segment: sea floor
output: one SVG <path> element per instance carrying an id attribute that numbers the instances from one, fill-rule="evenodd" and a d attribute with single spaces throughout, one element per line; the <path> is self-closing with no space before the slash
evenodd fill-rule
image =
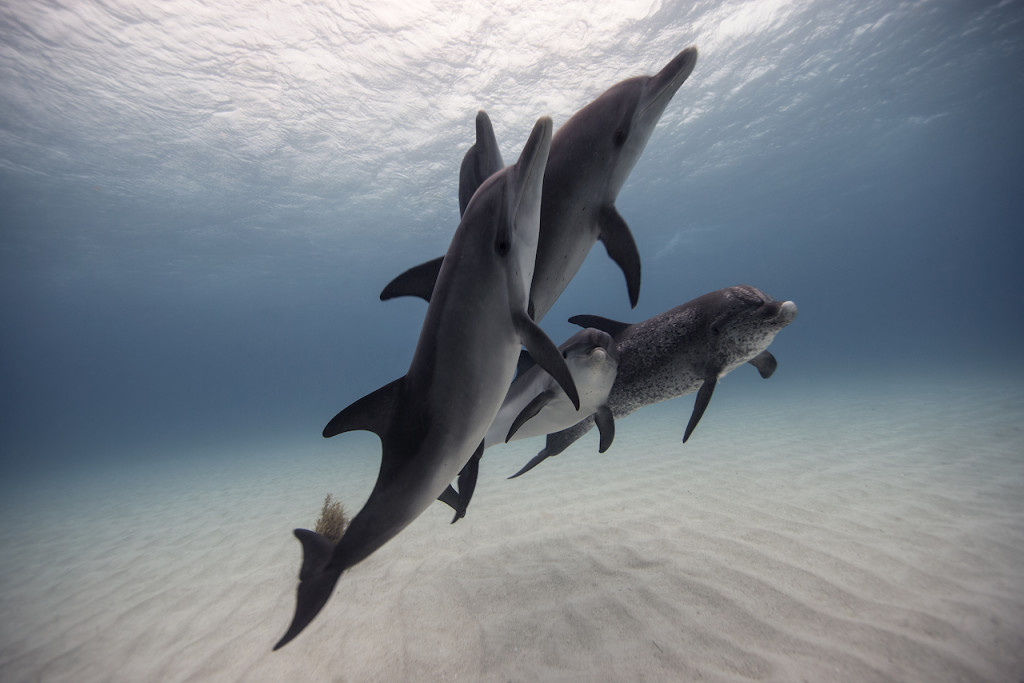
<path id="1" fill-rule="evenodd" d="M 379 447 L 374 437 L 339 435 L 335 457 L 320 450 L 229 453 L 145 463 L 72 479 L 64 475 L 6 486 L 0 535 L 0 681 L 348 681 L 381 680 L 1021 681 L 1024 671 L 1024 384 L 1013 377 L 793 383 L 733 381 L 726 377 L 689 444 L 680 444 L 693 397 L 654 406 L 618 422 L 614 447 L 598 455 L 596 433 L 517 480 L 505 480 L 541 447 L 536 439 L 490 449 L 468 518 L 450 526 L 451 511 L 438 503 L 386 546 L 344 575 L 324 611 L 295 641 L 276 653 L 270 650 L 290 622 L 301 550 L 290 529 L 314 524 L 323 496 L 330 491 L 354 513 L 368 494 L 376 475 Z"/>

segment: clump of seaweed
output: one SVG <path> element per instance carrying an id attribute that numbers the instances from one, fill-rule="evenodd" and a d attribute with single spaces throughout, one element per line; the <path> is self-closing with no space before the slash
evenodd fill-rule
<path id="1" fill-rule="evenodd" d="M 332 494 L 327 494 L 324 501 L 319 518 L 316 522 L 314 531 L 335 543 L 342 537 L 348 523 L 341 502 L 333 499 Z"/>

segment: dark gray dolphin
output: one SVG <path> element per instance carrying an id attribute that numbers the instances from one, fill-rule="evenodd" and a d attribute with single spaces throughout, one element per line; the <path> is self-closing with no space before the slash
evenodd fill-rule
<path id="1" fill-rule="evenodd" d="M 635 325 L 588 315 L 575 316 L 569 321 L 582 326 L 599 328 L 612 335 L 620 356 L 617 377 L 607 400 L 616 420 L 642 407 L 697 391 L 696 402 L 682 440 L 686 443 L 708 405 L 719 378 L 744 363 L 753 364 L 764 378 L 770 377 L 778 365 L 768 348 L 777 333 L 795 319 L 797 309 L 793 301 L 778 302 L 754 287 L 742 285 L 711 292 Z M 548 457 L 559 454 L 594 426 L 594 420 L 589 418 L 565 430 L 548 435 L 545 448 L 513 477 L 521 475 Z"/>
<path id="2" fill-rule="evenodd" d="M 314 531 L 296 529 L 304 551 L 293 621 L 274 649 L 284 646 L 310 623 L 327 601 L 343 571 L 361 561 L 405 528 L 439 496 L 460 470 L 483 450 L 483 439 L 500 406 L 513 377 L 521 346 L 525 346 L 539 365 L 552 374 L 577 406 L 579 401 L 570 373 L 556 347 L 526 312 L 538 236 L 542 180 L 553 132 L 550 118 L 539 119 L 516 164 L 488 178 L 475 193 L 452 240 L 425 317 L 418 343 L 406 375 L 351 404 L 329 421 L 322 434 L 327 437 L 355 429 L 375 432 L 382 440 L 382 462 L 376 483 L 367 501 L 336 545 Z"/>
<path id="3" fill-rule="evenodd" d="M 594 243 L 601 239 L 610 257 L 623 269 L 631 304 L 635 306 L 639 295 L 641 266 L 633 235 L 615 207 L 617 196 L 644 149 L 660 117 L 675 93 L 694 69 L 698 49 L 691 47 L 682 51 L 655 75 L 631 78 L 616 84 L 565 122 L 555 134 L 545 175 L 538 256 L 530 296 L 534 321 L 542 319 L 579 269 Z M 382 300 L 408 295 L 431 299 L 430 274 L 439 270 L 441 258 L 408 270 L 387 285 L 381 295 Z M 481 146 L 480 120 L 477 116 L 477 147 Z"/>

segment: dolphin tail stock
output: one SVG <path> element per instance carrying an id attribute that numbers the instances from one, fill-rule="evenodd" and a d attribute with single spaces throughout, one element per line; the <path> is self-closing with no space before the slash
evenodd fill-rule
<path id="1" fill-rule="evenodd" d="M 314 619 L 330 597 L 342 571 L 328 567 L 335 545 L 322 535 L 306 529 L 297 529 L 293 532 L 303 546 L 303 560 L 300 571 L 300 581 L 297 591 L 296 607 L 292 622 L 284 635 L 273 647 L 275 651 L 287 644 L 293 639 Z"/>
<path id="2" fill-rule="evenodd" d="M 442 256 L 410 268 L 396 277 L 385 286 L 380 295 L 380 300 L 384 301 L 403 296 L 420 297 L 429 303 L 444 257 Z"/>
<path id="3" fill-rule="evenodd" d="M 684 433 L 683 444 L 688 440 L 704 413 L 710 401 L 717 382 L 717 373 L 711 371 L 708 375 L 698 391 L 693 411 Z"/>
<path id="4" fill-rule="evenodd" d="M 613 206 L 606 206 L 600 211 L 599 226 L 599 238 L 604 244 L 609 257 L 621 268 L 625 277 L 631 306 L 635 307 L 638 301 L 641 277 L 641 263 L 634 237 L 625 221 Z"/>
<path id="5" fill-rule="evenodd" d="M 573 404 L 576 409 L 580 409 L 580 402 L 579 395 L 572 376 L 559 350 L 551 340 L 529 316 L 525 311 L 515 317 L 515 324 L 523 344 L 536 364 L 554 378 Z"/>
<path id="6" fill-rule="evenodd" d="M 758 370 L 761 377 L 765 379 L 770 378 L 777 368 L 778 362 L 770 352 L 765 350 L 747 362 L 754 366 Z"/>

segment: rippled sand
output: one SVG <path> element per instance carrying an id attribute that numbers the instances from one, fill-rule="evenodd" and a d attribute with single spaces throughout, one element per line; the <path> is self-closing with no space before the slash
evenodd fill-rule
<path id="1" fill-rule="evenodd" d="M 1024 391 L 1017 383 L 921 384 L 797 390 L 725 381 L 690 444 L 679 443 L 693 397 L 649 409 L 620 422 L 612 450 L 597 455 L 596 434 L 516 481 L 504 480 L 539 448 L 536 439 L 489 450 L 469 517 L 450 527 L 448 510 L 438 504 L 385 547 L 343 576 L 331 601 L 307 630 L 279 653 L 269 650 L 290 621 L 300 554 L 290 528 L 311 525 L 328 490 L 357 510 L 377 474 L 374 440 L 336 437 L 338 456 L 257 454 L 131 471 L 73 485 L 59 480 L 7 499 L 0 539 L 1 679 L 5 681 L 559 680 L 1016 681 L 1024 679 Z"/>

